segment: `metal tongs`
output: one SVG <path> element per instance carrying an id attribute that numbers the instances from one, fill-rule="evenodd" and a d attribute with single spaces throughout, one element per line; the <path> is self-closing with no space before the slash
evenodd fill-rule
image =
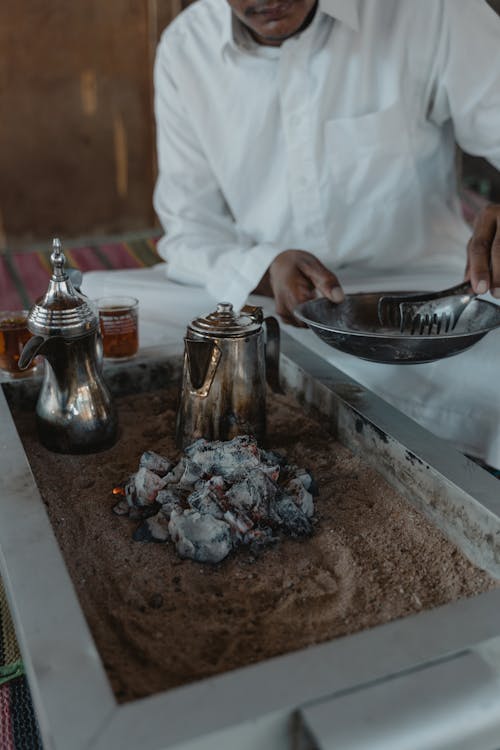
<path id="1" fill-rule="evenodd" d="M 378 299 L 378 316 L 381 326 L 399 328 L 400 332 L 408 332 L 412 335 L 426 335 L 446 333 L 454 329 L 461 315 L 472 299 L 477 296 L 468 280 L 445 290 L 434 292 L 425 292 L 413 294 L 385 295 Z"/>

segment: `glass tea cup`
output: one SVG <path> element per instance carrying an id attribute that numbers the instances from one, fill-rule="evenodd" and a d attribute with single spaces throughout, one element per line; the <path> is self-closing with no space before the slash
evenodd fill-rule
<path id="1" fill-rule="evenodd" d="M 37 363 L 36 357 L 25 370 L 21 371 L 18 366 L 20 355 L 27 341 L 31 338 L 31 334 L 27 327 L 28 310 L 19 310 L 17 311 L 4 311 L 0 312 L 0 372 L 5 375 L 11 378 L 22 377 L 35 367 Z"/>
<path id="2" fill-rule="evenodd" d="M 109 296 L 96 299 L 95 302 L 99 316 L 104 358 L 114 360 L 121 360 L 133 357 L 138 352 L 138 300 L 132 297 L 122 296 Z"/>

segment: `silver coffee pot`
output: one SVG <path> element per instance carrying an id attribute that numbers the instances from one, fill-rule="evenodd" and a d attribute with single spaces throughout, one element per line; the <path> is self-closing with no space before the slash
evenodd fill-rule
<path id="1" fill-rule="evenodd" d="M 246 306 L 237 314 L 230 303 L 220 303 L 214 312 L 191 322 L 187 329 L 180 405 L 177 416 L 177 444 L 183 448 L 201 436 L 209 440 L 227 440 L 241 434 L 252 434 L 259 440 L 264 439 L 266 428 L 266 379 L 274 390 L 279 390 L 279 325 L 275 318 L 269 317 L 264 320 L 262 308 Z"/>
<path id="2" fill-rule="evenodd" d="M 43 379 L 36 408 L 37 426 L 40 440 L 48 449 L 63 453 L 89 453 L 108 447 L 117 439 L 117 419 L 110 395 L 101 375 L 102 361 L 98 315 L 88 302 L 86 297 L 74 287 L 65 268 L 65 259 L 59 239 L 54 239 L 51 259 L 53 271 L 46 294 L 35 303 L 28 314 L 27 327 L 33 335 L 26 344 L 19 359 L 19 369 L 25 369 L 35 356 L 41 355 L 45 358 Z"/>

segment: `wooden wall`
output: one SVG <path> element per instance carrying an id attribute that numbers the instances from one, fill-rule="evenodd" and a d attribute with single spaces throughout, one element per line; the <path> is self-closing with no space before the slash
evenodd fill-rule
<path id="1" fill-rule="evenodd" d="M 59 234 L 66 237 L 122 232 L 153 226 L 152 191 L 154 183 L 154 131 L 152 107 L 152 66 L 156 44 L 161 31 L 182 8 L 183 0 L 30 0 L 20 3 L 12 1 L 0 3 L 0 250 L 6 243 L 14 247 Z"/>
<path id="2" fill-rule="evenodd" d="M 152 96 L 152 66 L 156 44 L 162 30 L 190 0 L 4 0 L 0 5 L 0 250 L 8 244 L 12 248 L 47 240 L 56 233 L 66 238 L 125 232 L 153 226 L 152 192 L 155 178 L 154 130 Z M 481 171 L 481 162 L 474 161 L 465 168 Z M 500 10 L 500 0 L 488 0 L 496 9 Z"/>

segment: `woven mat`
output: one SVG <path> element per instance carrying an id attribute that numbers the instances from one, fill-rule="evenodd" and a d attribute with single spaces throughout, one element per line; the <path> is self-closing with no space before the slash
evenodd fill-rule
<path id="1" fill-rule="evenodd" d="M 51 272 L 50 256 L 51 248 L 45 248 L 31 252 L 15 253 L 8 250 L 0 258 L 0 308 L 4 310 L 16 310 L 29 308 L 46 290 Z M 152 266 L 162 261 L 156 250 L 156 235 L 142 239 L 124 240 L 75 247 L 63 248 L 69 267 L 77 268 L 83 272 L 97 270 L 132 269 Z"/>
<path id="2" fill-rule="evenodd" d="M 0 750 L 43 750 L 42 743 L 37 722 L 33 708 L 28 684 L 25 676 L 14 629 L 8 607 L 3 584 L 0 578 Z"/>

